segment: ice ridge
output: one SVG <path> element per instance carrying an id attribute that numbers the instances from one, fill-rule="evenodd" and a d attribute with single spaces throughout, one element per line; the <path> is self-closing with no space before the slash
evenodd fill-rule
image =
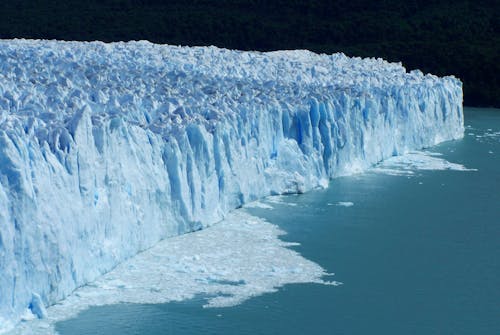
<path id="1" fill-rule="evenodd" d="M 378 59 L 349 58 L 343 54 L 319 55 L 308 51 L 244 52 L 208 47 L 180 47 L 140 42 L 119 43 L 1 40 L 0 45 L 0 328 L 15 324 L 27 311 L 41 318 L 48 306 L 163 238 L 201 229 L 219 221 L 230 211 L 248 202 L 270 195 L 303 192 L 316 187 L 325 187 L 331 177 L 362 171 L 385 158 L 463 136 L 462 83 L 454 77 L 440 78 L 417 71 L 407 72 L 402 65 Z"/>

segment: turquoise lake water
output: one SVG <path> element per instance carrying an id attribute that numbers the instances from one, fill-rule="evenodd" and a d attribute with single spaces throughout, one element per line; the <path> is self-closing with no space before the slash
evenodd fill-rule
<path id="1" fill-rule="evenodd" d="M 276 292 L 252 298 L 237 306 L 224 308 L 202 308 L 204 297 L 182 302 L 152 305 L 130 304 L 95 307 L 81 313 L 76 318 L 58 323 L 56 328 L 60 334 L 152 334 L 456 334 L 500 334 L 500 110 L 467 108 L 466 113 L 466 132 L 463 140 L 448 142 L 429 149 L 442 154 L 441 158 L 478 171 L 420 170 L 411 175 L 394 175 L 371 173 L 334 179 L 327 190 L 317 190 L 302 195 L 285 197 L 271 204 L 274 209 L 254 208 L 248 210 L 251 214 L 265 218 L 288 232 L 282 239 L 302 243 L 293 248 L 306 258 L 317 263 L 330 272 L 336 272 L 335 279 L 343 283 L 340 287 L 310 284 L 287 285 Z"/>

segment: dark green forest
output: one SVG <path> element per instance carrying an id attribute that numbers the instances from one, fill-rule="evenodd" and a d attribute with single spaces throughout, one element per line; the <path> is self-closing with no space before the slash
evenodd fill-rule
<path id="1" fill-rule="evenodd" d="M 3 0 L 0 4 L 0 38 L 29 38 L 75 40 L 125 41 L 146 39 L 154 42 L 181 45 L 208 45 L 245 50 L 308 49 L 316 52 L 329 53 L 341 51 L 351 56 L 382 57 L 391 61 L 400 61 L 409 69 L 419 69 L 439 75 L 454 75 L 464 81 L 465 105 L 500 107 L 500 1 L 464 0 L 449 1 L 437 0 L 420 1 L 416 0 L 383 0 L 379 1 L 351 0 L 322 1 L 316 0 L 216 0 L 169 1 L 153 0 L 35 0 L 31 1 Z"/>

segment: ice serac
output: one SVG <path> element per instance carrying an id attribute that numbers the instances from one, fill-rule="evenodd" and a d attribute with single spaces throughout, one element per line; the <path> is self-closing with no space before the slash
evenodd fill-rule
<path id="1" fill-rule="evenodd" d="M 320 55 L 305 51 L 283 51 L 266 53 L 233 51 L 211 47 L 178 47 L 139 42 L 106 44 L 102 43 L 8 40 L 0 42 L 0 324 L 13 324 L 27 313 L 40 317 L 44 315 L 44 306 L 58 301 L 75 289 L 164 238 L 204 228 L 220 220 L 231 210 L 245 203 L 268 195 L 301 192 L 326 184 L 330 178 L 360 171 L 385 158 L 463 136 L 462 83 L 453 77 L 440 78 L 417 71 L 407 72 L 403 66 L 378 59 L 349 58 L 342 54 Z"/>

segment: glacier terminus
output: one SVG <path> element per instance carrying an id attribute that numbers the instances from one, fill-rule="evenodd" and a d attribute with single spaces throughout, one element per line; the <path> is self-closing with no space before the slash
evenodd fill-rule
<path id="1" fill-rule="evenodd" d="M 329 179 L 363 171 L 381 160 L 463 136 L 462 83 L 454 77 L 438 77 L 418 71 L 407 72 L 401 64 L 375 59 L 350 58 L 343 54 L 321 55 L 306 51 L 245 52 L 208 47 L 182 47 L 153 44 L 145 41 L 121 43 L 0 40 L 0 329 L 14 326 L 27 311 L 39 318 L 45 317 L 45 309 L 138 253 L 149 248 L 162 239 L 202 229 L 220 221 L 232 210 L 252 201 L 271 195 L 299 193 L 328 185 Z"/>

